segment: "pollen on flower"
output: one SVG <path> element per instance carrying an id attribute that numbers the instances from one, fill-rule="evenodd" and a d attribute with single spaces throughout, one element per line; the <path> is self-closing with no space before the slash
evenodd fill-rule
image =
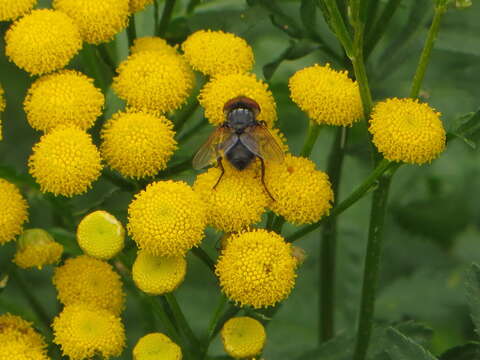
<path id="1" fill-rule="evenodd" d="M 20 267 L 25 269 L 35 267 L 41 269 L 43 266 L 53 264 L 58 262 L 63 252 L 63 246 L 55 241 L 53 237 L 49 233 L 42 229 L 28 229 L 23 232 L 19 238 L 17 244 L 17 249 L 13 261 Z"/>
<path id="2" fill-rule="evenodd" d="M 125 346 L 126 339 L 124 327 L 119 317 L 106 310 L 89 306 L 85 304 L 76 304 L 74 305 L 67 305 L 59 315 L 54 320 L 52 326 L 54 333 L 54 342 L 61 346 L 63 354 L 73 360 L 80 360 L 93 358 L 97 354 L 106 359 L 116 356 L 120 356 Z"/>
<path id="3" fill-rule="evenodd" d="M 148 5 L 152 4 L 153 2 L 153 0 L 130 0 L 130 11 L 132 14 L 142 10 Z"/>
<path id="4" fill-rule="evenodd" d="M 216 126 L 222 124 L 225 120 L 225 115 L 223 109 L 226 102 L 240 96 L 244 96 L 252 99 L 257 102 L 261 110 L 257 118 L 260 121 L 265 121 L 271 128 L 276 119 L 276 105 L 273 96 L 266 83 L 256 78 L 255 74 L 231 74 L 212 78 L 201 90 L 199 97 L 199 103 L 205 110 L 205 116 L 209 122 Z"/>
<path id="5" fill-rule="evenodd" d="M 166 40 L 162 38 L 158 37 L 142 37 L 135 39 L 133 44 L 130 49 L 131 54 L 138 53 L 144 51 L 156 51 L 163 54 L 172 55 L 178 55 L 176 48 L 168 44 Z"/>
<path id="6" fill-rule="evenodd" d="M 146 189 L 141 191 L 130 204 L 128 210 L 129 222 L 127 228 L 130 235 L 140 248 L 153 255 L 166 256 L 179 256 L 183 255 L 194 246 L 198 246 L 204 236 L 204 230 L 206 226 L 206 207 L 199 197 L 185 182 L 168 180 L 156 182 L 149 184 Z"/>
<path id="7" fill-rule="evenodd" d="M 400 161 L 415 164 L 421 164 L 430 162 L 437 157 L 444 150 L 446 141 L 446 134 L 440 118 L 441 113 L 437 112 L 426 103 L 421 103 L 417 100 L 408 98 L 404 99 L 393 98 L 380 102 L 375 105 L 371 115 L 369 131 L 373 136 L 373 142 L 379 151 L 387 159 L 391 161 Z"/>
<path id="8" fill-rule="evenodd" d="M 231 235 L 228 245 L 221 253 L 215 271 L 219 279 L 223 292 L 233 301 L 242 305 L 247 305 L 257 308 L 272 306 L 286 298 L 290 293 L 295 283 L 296 273 L 295 275 L 296 261 L 292 255 L 291 246 L 278 234 L 261 229 Z"/>
<path id="9" fill-rule="evenodd" d="M 0 212 L 0 244 L 3 244 L 14 239 L 18 235 L 22 232 L 24 223 L 28 220 L 28 204 L 21 194 L 17 186 L 5 180 L 0 178 L 0 204 L 2 204 L 2 209 Z"/>
<path id="10" fill-rule="evenodd" d="M 144 112 L 120 112 L 113 115 L 111 119 L 106 122 L 102 131 L 101 136 L 103 141 L 100 148 L 102 156 L 111 168 L 118 171 L 125 177 L 140 178 L 154 175 L 167 167 L 167 163 L 177 147 L 174 137 L 173 125 L 168 119 L 161 115 L 157 116 Z"/>
<path id="11" fill-rule="evenodd" d="M 159 359 L 166 360 L 182 360 L 182 355 L 181 348 L 168 337 L 161 333 L 150 333 L 139 339 L 133 350 L 133 360 L 155 360 Z"/>
<path id="12" fill-rule="evenodd" d="M 6 45 L 5 50 L 7 57 L 19 67 L 34 75 L 41 75 L 65 67 L 74 56 L 82 48 L 82 42 L 79 31 L 72 19 L 62 12 L 48 9 L 35 10 L 18 20 L 10 27 L 5 36 Z"/>
<path id="13" fill-rule="evenodd" d="M 28 165 L 30 173 L 40 185 L 42 192 L 50 192 L 56 195 L 72 196 L 84 193 L 99 176 L 102 168 L 100 154 L 87 133 L 75 127 L 62 127 L 56 128 L 49 133 L 42 136 L 40 140 L 33 148 L 33 153 L 29 159 Z"/>
<path id="14" fill-rule="evenodd" d="M 228 320 L 223 326 L 221 332 L 222 341 L 226 352 L 231 356 L 237 359 L 250 358 L 260 353 L 265 345 L 266 337 L 265 327 L 257 320 L 250 317 L 236 317 Z"/>
<path id="15" fill-rule="evenodd" d="M 107 310 L 115 315 L 119 315 L 124 307 L 125 294 L 122 289 L 122 284 L 119 276 L 109 263 L 84 255 L 67 259 L 64 265 L 56 268 L 52 280 L 58 292 L 58 298 L 61 303 L 65 305 L 80 304 L 88 304 L 96 308 Z"/>
<path id="16" fill-rule="evenodd" d="M 349 126 L 363 116 L 362 104 L 358 84 L 350 79 L 346 71 L 336 71 L 330 68 L 329 64 L 322 66 L 316 64 L 298 71 L 289 79 L 289 87 L 292 100 L 307 114 L 309 118 L 320 124 L 324 124 L 340 126 Z"/>
<path id="17" fill-rule="evenodd" d="M 0 21 L 7 21 L 14 20 L 19 17 L 23 15 L 33 9 L 38 0 L 5 0 L 0 3 Z"/>
<path id="18" fill-rule="evenodd" d="M 252 49 L 245 40 L 231 33 L 221 31 L 203 30 L 199 30 L 188 37 L 182 45 L 182 49 L 187 60 L 191 64 L 192 68 L 210 76 L 225 75 L 237 73 L 245 73 L 252 69 L 254 61 L 254 57 Z"/>
<path id="19" fill-rule="evenodd" d="M 62 70 L 62 71 L 44 76 L 35 81 L 30 88 L 24 101 L 24 107 L 29 124 L 35 129 L 43 131 L 49 131 L 59 125 L 73 125 L 85 130 L 93 126 L 96 119 L 101 115 L 105 100 L 101 90 L 95 87 L 92 79 L 79 72 L 72 70 Z"/>
<path id="20" fill-rule="evenodd" d="M 129 7 L 129 0 L 54 0 L 53 7 L 67 14 L 77 25 L 84 41 L 91 44 L 97 44 L 110 41 L 116 34 L 124 29 L 128 25 Z"/>

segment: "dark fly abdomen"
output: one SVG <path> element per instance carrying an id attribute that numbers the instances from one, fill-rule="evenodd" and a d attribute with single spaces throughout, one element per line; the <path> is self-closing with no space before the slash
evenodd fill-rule
<path id="1" fill-rule="evenodd" d="M 237 140 L 237 143 L 228 150 L 225 155 L 227 159 L 236 169 L 241 170 L 245 169 L 252 161 L 256 157 L 253 153 L 242 144 L 240 140 Z"/>

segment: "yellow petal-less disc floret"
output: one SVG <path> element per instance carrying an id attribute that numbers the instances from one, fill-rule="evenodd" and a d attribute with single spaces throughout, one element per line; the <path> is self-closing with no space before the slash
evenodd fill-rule
<path id="1" fill-rule="evenodd" d="M 226 33 L 222 31 L 199 30 L 188 37 L 182 45 L 185 57 L 192 67 L 192 68 L 210 76 L 225 75 L 248 72 L 252 69 L 254 61 L 254 57 L 252 49 L 245 40 L 231 33 Z"/>
<path id="2" fill-rule="evenodd" d="M 0 348 L 0 359 L 17 360 L 50 360 L 46 353 L 46 350 L 41 350 L 34 348 L 32 348 L 25 340 L 21 339 L 6 342 L 2 341 L 2 345 Z M 1 335 L 0 338 L 1 341 Z"/>
<path id="3" fill-rule="evenodd" d="M 113 88 L 119 97 L 125 100 L 129 106 L 138 109 L 142 109 L 149 110 L 154 112 L 163 113 L 175 110 L 181 106 L 186 100 L 194 86 L 194 76 L 193 72 L 183 58 L 179 55 L 163 54 L 156 51 L 141 51 L 131 55 L 118 66 L 118 76 L 114 78 Z"/>
<path id="4" fill-rule="evenodd" d="M 248 317 L 236 317 L 228 320 L 223 326 L 221 333 L 222 341 L 226 352 L 231 356 L 238 359 L 242 358 L 250 358 L 260 353 L 265 345 L 266 337 L 265 327 L 258 320 Z"/>
<path id="5" fill-rule="evenodd" d="M 142 37 L 135 39 L 133 44 L 130 49 L 131 54 L 138 53 L 144 51 L 156 51 L 163 54 L 172 55 L 178 55 L 176 48 L 168 44 L 166 40 L 162 38 L 158 37 Z"/>
<path id="6" fill-rule="evenodd" d="M 0 2 L 0 21 L 5 21 L 14 20 L 19 17 L 23 15 L 33 9 L 38 0 L 4 0 Z"/>
<path id="7" fill-rule="evenodd" d="M 281 215 L 289 222 L 295 224 L 303 224 L 315 222 L 328 213 L 332 205 L 334 195 L 327 174 L 315 169 L 315 164 L 309 159 L 294 156 L 289 154 L 285 158 L 285 162 L 281 164 L 272 164 L 267 168 L 265 180 L 266 186 L 272 194 L 276 201 L 270 203 L 270 207 L 275 213 Z"/>
<path id="8" fill-rule="evenodd" d="M 22 232 L 24 223 L 28 220 L 28 204 L 21 194 L 17 186 L 5 180 L 0 178 L 0 204 L 2 204 L 0 211 L 0 244 L 3 244 L 14 239 L 18 235 Z"/>
<path id="9" fill-rule="evenodd" d="M 44 9 L 31 11 L 31 13 L 16 21 L 9 29 L 6 34 L 5 39 L 6 44 L 5 51 L 8 58 L 16 64 L 19 68 L 23 69 L 33 75 L 40 75 L 60 69 L 66 66 L 82 47 L 82 42 L 78 28 L 71 19 L 65 14 L 59 11 Z"/>
<path id="10" fill-rule="evenodd" d="M 46 352 L 46 345 L 42 336 L 34 330 L 31 323 L 18 316 L 7 313 L 0 315 L 0 343 L 2 344 L 1 349 L 5 343 L 16 341 L 21 341 L 31 349 L 39 350 L 42 354 Z M 4 360 L 8 358 L 0 358 Z"/>
<path id="11" fill-rule="evenodd" d="M 84 193 L 99 176 L 102 168 L 100 154 L 93 143 L 89 134 L 75 127 L 57 127 L 49 133 L 42 136 L 40 140 L 33 148 L 33 153 L 29 159 L 28 165 L 30 173 L 40 185 L 42 192 L 50 192 L 56 195 L 72 196 Z"/>
<path id="12" fill-rule="evenodd" d="M 200 105 L 205 109 L 205 116 L 211 124 L 217 126 L 221 124 L 225 121 L 225 115 L 223 109 L 226 102 L 237 97 L 242 96 L 250 98 L 257 102 L 260 107 L 261 111 L 257 117 L 257 120 L 264 121 L 271 127 L 276 119 L 276 105 L 273 96 L 266 83 L 256 78 L 255 74 L 230 74 L 232 75 L 219 76 L 212 79 L 203 87 L 200 93 L 199 98 Z"/>
<path id="13" fill-rule="evenodd" d="M 120 356 L 125 346 L 125 331 L 121 319 L 107 310 L 91 307 L 84 304 L 78 304 L 76 305 L 68 305 L 63 310 L 54 320 L 52 326 L 54 333 L 54 342 L 61 346 L 63 354 L 73 360 L 91 359 L 97 354 L 106 360 L 111 357 Z"/>
<path id="14" fill-rule="evenodd" d="M 135 283 L 139 289 L 146 293 L 154 295 L 160 295 L 174 291 L 183 281 L 186 273 L 187 264 L 184 256 L 172 256 L 168 257 L 151 255 L 143 250 L 140 250 L 134 263 L 132 269 L 132 276 Z"/>
<path id="15" fill-rule="evenodd" d="M 101 136 L 103 141 L 101 147 L 102 156 L 111 168 L 118 171 L 125 177 L 140 178 L 154 175 L 167 167 L 167 163 L 176 149 L 176 143 L 174 136 L 173 125 L 168 119 L 163 116 L 157 116 L 144 112 L 120 112 L 113 115 L 111 119 L 106 122 L 102 131 Z"/>
<path id="16" fill-rule="evenodd" d="M 122 250 L 124 246 L 125 230 L 121 223 L 112 215 L 105 211 L 99 210 L 91 213 L 84 217 L 79 224 L 77 230 L 77 240 L 79 245 L 85 253 L 93 257 L 105 260 L 111 259 L 115 256 Z"/>
<path id="17" fill-rule="evenodd" d="M 13 261 L 20 267 L 25 269 L 35 267 L 41 269 L 43 266 L 53 264 L 58 262 L 63 252 L 63 246 L 55 241 L 53 237 L 49 233 L 42 229 L 28 229 L 23 232 L 19 238 L 17 244 L 17 249 Z"/>
<path id="18" fill-rule="evenodd" d="M 76 24 L 84 41 L 91 44 L 97 44 L 110 41 L 116 34 L 124 29 L 128 25 L 129 7 L 129 0 L 54 0 L 53 3 L 54 8 L 63 12 L 70 16 Z"/>
<path id="19" fill-rule="evenodd" d="M 143 10 L 146 6 L 152 4 L 153 2 L 153 0 L 130 0 L 130 11 L 132 14 L 139 11 Z"/>
<path id="20" fill-rule="evenodd" d="M 296 261 L 292 255 L 291 246 L 278 234 L 261 229 L 231 235 L 228 241 L 228 245 L 222 252 L 217 263 L 215 272 L 219 278 L 223 292 L 233 301 L 242 305 L 249 305 L 256 308 L 272 306 L 286 298 L 290 293 L 295 283 L 296 273 L 295 275 Z"/>
<path id="21" fill-rule="evenodd" d="M 29 124 L 35 129 L 43 131 L 49 131 L 59 125 L 73 125 L 85 130 L 92 127 L 97 117 L 101 115 L 104 102 L 104 97 L 100 89 L 96 88 L 93 83 L 93 80 L 81 73 L 73 70 L 62 70 L 62 71 L 44 76 L 35 81 L 30 88 L 24 101 L 24 107 Z"/>
<path id="22" fill-rule="evenodd" d="M 144 336 L 138 341 L 133 350 L 133 360 L 182 360 L 182 354 L 181 349 L 178 345 L 171 341 L 171 339 L 162 333 L 151 333 Z"/>
<path id="23" fill-rule="evenodd" d="M 206 226 L 206 209 L 204 204 L 193 190 L 183 181 L 160 181 L 149 184 L 146 189 L 140 192 L 130 204 L 128 209 L 129 221 L 127 228 L 131 236 L 138 246 L 153 255 L 166 256 L 182 256 L 193 247 L 198 246 L 204 236 L 204 230 Z"/>
<path id="24" fill-rule="evenodd" d="M 119 276 L 108 263 L 85 255 L 82 255 L 75 258 L 70 258 L 66 260 L 65 264 L 55 269 L 54 275 L 52 281 L 58 292 L 58 298 L 61 303 L 67 306 L 80 303 L 84 304 L 88 304 L 96 308 L 107 310 L 118 316 L 123 311 L 125 294 L 122 289 L 122 284 Z"/>
<path id="25" fill-rule="evenodd" d="M 362 118 L 363 114 L 362 105 L 358 84 L 350 79 L 346 71 L 336 71 L 330 68 L 329 64 L 322 66 L 316 64 L 298 71 L 289 79 L 289 87 L 292 100 L 313 120 L 319 124 L 325 124 L 339 126 L 348 126 Z"/>
<path id="26" fill-rule="evenodd" d="M 387 159 L 391 161 L 398 161 L 415 164 L 421 164 L 430 162 L 437 157 L 444 150 L 446 141 L 446 134 L 442 123 L 440 119 L 441 114 L 425 103 L 420 103 L 418 100 L 409 98 L 403 99 L 393 98 L 381 102 L 375 105 L 371 115 L 369 131 L 373 136 L 373 142 L 379 151 Z"/>

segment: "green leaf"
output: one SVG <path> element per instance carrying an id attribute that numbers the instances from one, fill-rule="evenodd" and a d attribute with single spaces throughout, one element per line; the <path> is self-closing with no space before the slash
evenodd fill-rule
<path id="1" fill-rule="evenodd" d="M 450 349 L 445 352 L 440 356 L 439 360 L 480 360 L 480 344 L 472 342 L 464 345 L 454 347 L 454 348 Z"/>
<path id="2" fill-rule="evenodd" d="M 387 335 L 388 339 L 391 343 L 390 347 L 384 350 L 389 356 L 391 360 L 437 360 L 434 356 L 420 345 L 416 343 L 411 339 L 407 337 L 397 330 L 393 328 L 387 329 Z"/>
<path id="3" fill-rule="evenodd" d="M 300 8 L 300 17 L 303 25 L 306 30 L 311 36 L 316 37 L 317 32 L 316 13 L 316 7 L 315 0 L 302 0 Z"/>
<path id="4" fill-rule="evenodd" d="M 477 334 L 480 334 L 480 267 L 477 263 L 473 263 L 467 275 L 466 285 L 466 289 L 467 301 L 470 307 L 471 317 L 474 324 Z"/>
<path id="5" fill-rule="evenodd" d="M 325 360 L 351 360 L 353 356 L 353 351 L 354 339 L 352 336 L 345 334 L 341 334 L 332 339 L 327 342 L 323 343 L 319 348 L 303 353 L 295 359 L 300 360 L 316 360 L 320 359 Z"/>
<path id="6" fill-rule="evenodd" d="M 472 112 L 459 117 L 455 121 L 455 126 L 454 130 L 447 135 L 447 141 L 455 137 L 459 138 L 463 141 L 469 146 L 475 149 L 477 144 L 480 140 L 480 109 L 475 112 Z"/>

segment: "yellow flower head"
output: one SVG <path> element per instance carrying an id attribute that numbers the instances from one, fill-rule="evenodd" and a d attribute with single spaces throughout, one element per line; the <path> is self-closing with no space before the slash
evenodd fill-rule
<path id="1" fill-rule="evenodd" d="M 426 103 L 421 103 L 417 100 L 408 98 L 404 99 L 393 98 L 378 103 L 374 108 L 371 115 L 369 131 L 373 136 L 373 142 L 379 151 L 387 159 L 391 161 L 400 161 L 415 164 L 421 164 L 430 162 L 437 157 L 445 149 L 446 135 L 440 117 L 441 114 L 433 109 Z"/>
<path id="2" fill-rule="evenodd" d="M 28 229 L 23 232 L 17 242 L 17 249 L 13 261 L 20 267 L 25 269 L 27 268 L 36 267 L 40 269 L 45 265 L 53 264 L 58 262 L 63 252 L 63 246 L 55 241 L 53 237 L 49 233 L 42 229 Z"/>
<path id="3" fill-rule="evenodd" d="M 96 88 L 93 83 L 93 80 L 81 73 L 73 70 L 62 70 L 62 71 L 44 76 L 35 81 L 30 88 L 24 101 L 24 107 L 29 124 L 35 129 L 43 131 L 49 131 L 59 125 L 73 125 L 85 130 L 93 126 L 96 119 L 101 115 L 104 102 L 104 97 L 100 89 Z"/>
<path id="4" fill-rule="evenodd" d="M 170 181 L 155 182 L 148 185 L 146 189 L 137 194 L 128 209 L 129 222 L 127 227 L 130 235 L 140 248 L 153 255 L 164 256 L 182 256 L 194 246 L 198 246 L 204 236 L 204 230 L 206 226 L 206 211 L 205 206 L 196 193 L 184 182 Z"/>
<path id="5" fill-rule="evenodd" d="M 70 258 L 66 260 L 65 264 L 55 269 L 54 275 L 52 281 L 58 292 L 58 298 L 60 302 L 66 306 L 76 304 L 88 304 L 96 308 L 107 310 L 116 315 L 119 315 L 123 309 L 125 295 L 122 289 L 122 284 L 119 276 L 108 263 L 85 255 L 82 255 L 75 258 Z"/>
<path id="6" fill-rule="evenodd" d="M 172 111 L 180 107 L 186 100 L 194 86 L 194 74 L 185 61 L 180 55 L 172 55 L 155 51 L 141 51 L 129 56 L 127 60 L 123 61 L 118 68 L 118 76 L 114 78 L 113 87 L 118 96 L 126 101 L 129 106 L 139 109 L 143 109 L 161 113 Z"/>
<path id="7" fill-rule="evenodd" d="M 247 227 L 260 221 L 261 217 L 269 203 L 270 200 L 264 189 L 258 169 L 255 163 L 244 170 L 240 171 L 236 169 L 226 161 L 222 161 L 225 171 L 222 178 L 214 190 L 213 186 L 217 183 L 222 171 L 216 167 L 209 168 L 205 173 L 198 175 L 193 186 L 195 192 L 197 193 L 207 206 L 207 218 L 210 225 L 224 232 L 229 232 L 238 231 Z"/>
<path id="8" fill-rule="evenodd" d="M 143 10 L 146 6 L 153 3 L 153 0 L 130 0 L 130 11 L 132 14 L 139 11 Z"/>
<path id="9" fill-rule="evenodd" d="M 0 204 L 2 204 L 0 212 L 0 244 L 3 244 L 14 239 L 18 235 L 22 232 L 24 223 L 28 220 L 28 204 L 21 194 L 17 186 L 5 180 L 0 178 Z"/>
<path id="10" fill-rule="evenodd" d="M 142 37 L 135 39 L 133 45 L 130 49 L 131 54 L 138 53 L 144 51 L 156 51 L 163 54 L 172 55 L 178 55 L 176 48 L 168 44 L 166 40 L 162 38 L 158 37 Z"/>
<path id="11" fill-rule="evenodd" d="M 151 333 L 144 336 L 138 341 L 133 350 L 133 360 L 156 360 L 160 359 L 165 360 L 182 360 L 182 353 L 180 347 L 164 334 L 160 333 Z"/>
<path id="12" fill-rule="evenodd" d="M 5 36 L 6 46 L 5 51 L 10 60 L 14 62 L 18 67 L 23 69 L 33 75 L 39 75 L 60 69 L 66 66 L 82 47 L 82 41 L 77 27 L 67 15 L 61 12 L 47 9 L 33 10 L 31 13 L 18 20 L 10 27 Z"/>
<path id="13" fill-rule="evenodd" d="M 249 317 L 236 317 L 228 320 L 223 326 L 221 333 L 222 341 L 226 352 L 231 356 L 238 359 L 243 358 L 250 358 L 260 353 L 264 346 L 266 339 L 266 334 L 264 326 L 258 321 Z"/>
<path id="14" fill-rule="evenodd" d="M 255 308 L 272 306 L 286 298 L 290 293 L 294 285 L 296 276 L 295 272 L 296 261 L 292 255 L 291 245 L 285 242 L 281 236 L 273 232 L 269 232 L 263 229 L 258 229 L 251 231 L 232 235 L 228 241 L 228 245 L 222 252 L 217 263 L 215 272 L 219 278 L 223 292 L 232 300 L 243 305 L 249 305 Z"/>
<path id="15" fill-rule="evenodd" d="M 222 31 L 199 30 L 188 37 L 182 45 L 182 49 L 187 60 L 194 69 L 211 76 L 226 75 L 237 73 L 245 73 L 252 69 L 254 61 L 254 57 L 252 49 L 245 40 L 231 33 L 226 33 Z"/>
<path id="16" fill-rule="evenodd" d="M 205 116 L 212 124 L 217 126 L 221 124 L 225 121 L 224 106 L 228 101 L 237 97 L 242 96 L 248 97 L 257 102 L 261 110 L 257 118 L 260 121 L 264 121 L 271 127 L 276 119 L 276 105 L 272 94 L 268 88 L 267 84 L 260 80 L 258 80 L 254 74 L 230 74 L 232 75 L 219 76 L 212 79 L 202 88 L 199 97 L 199 101 L 201 105 L 205 110 Z"/>
<path id="17" fill-rule="evenodd" d="M 29 343 L 22 339 L 18 339 L 20 340 L 16 340 L 5 342 L 2 339 L 2 345 L 0 348 L 0 359 L 17 360 L 50 360 L 46 353 L 46 350 L 41 350 L 36 348 L 32 348 Z M 2 338 L 0 335 L 0 340 Z"/>
<path id="18" fill-rule="evenodd" d="M 168 119 L 163 116 L 157 116 L 144 112 L 120 112 L 113 115 L 111 119 L 105 123 L 101 136 L 103 141 L 101 147 L 102 156 L 110 167 L 116 170 L 126 177 L 140 178 L 154 175 L 167 167 L 167 163 L 176 149 L 176 143 L 174 136 L 173 125 Z"/>
<path id="19" fill-rule="evenodd" d="M 267 168 L 265 180 L 267 187 L 272 194 L 276 201 L 270 203 L 270 207 L 275 213 L 281 215 L 289 222 L 295 224 L 303 224 L 316 222 L 323 216 L 329 213 L 329 209 L 331 208 L 334 195 L 327 174 L 315 169 L 315 164 L 309 159 L 294 156 L 289 154 L 285 157 L 285 162 L 281 164 L 272 164 Z"/>
<path id="20" fill-rule="evenodd" d="M 319 124 L 325 124 L 339 126 L 349 126 L 363 116 L 362 104 L 358 84 L 350 79 L 346 71 L 336 71 L 330 68 L 329 64 L 322 66 L 315 64 L 315 65 L 305 68 L 296 72 L 289 80 L 289 87 L 291 94 L 291 99 L 313 120 Z"/>
<path id="21" fill-rule="evenodd" d="M 0 4 L 0 21 L 5 21 L 14 20 L 19 17 L 23 15 L 33 9 L 38 0 L 3 0 Z"/>
<path id="22" fill-rule="evenodd" d="M 0 315 L 0 342 L 2 345 L 0 348 L 1 350 L 6 343 L 17 341 L 26 345 L 28 348 L 37 350 L 43 354 L 46 352 L 46 345 L 42 336 L 34 330 L 31 323 L 18 316 L 7 313 Z M 9 359 L 11 358 L 0 357 L 0 359 Z"/>
<path id="23" fill-rule="evenodd" d="M 121 31 L 127 26 L 129 13 L 129 0 L 54 0 L 53 3 L 54 8 L 63 12 L 70 16 L 76 24 L 84 41 L 91 44 L 97 44 L 110 41 L 117 33 Z"/>
<path id="24" fill-rule="evenodd" d="M 77 228 L 77 240 L 79 245 L 85 253 L 93 257 L 105 260 L 111 259 L 115 256 L 123 249 L 124 245 L 125 231 L 122 225 L 114 216 L 107 212 L 99 210 L 100 211 L 94 211 L 83 218 Z"/>
<path id="25" fill-rule="evenodd" d="M 183 281 L 186 273 L 187 262 L 183 256 L 154 256 L 144 251 L 140 250 L 134 263 L 132 269 L 132 277 L 137 287 L 144 292 L 150 294 L 159 295 L 174 291 Z"/>
<path id="26" fill-rule="evenodd" d="M 63 354 L 73 360 L 89 359 L 98 354 L 107 359 L 116 356 L 120 356 L 125 346 L 125 331 L 121 319 L 107 310 L 91 307 L 84 304 L 78 304 L 76 305 L 68 305 L 63 310 L 54 320 L 52 325 L 54 333 L 54 342 L 61 346 Z"/>
<path id="27" fill-rule="evenodd" d="M 29 159 L 28 165 L 30 173 L 40 185 L 42 192 L 50 192 L 56 195 L 72 196 L 84 193 L 99 176 L 102 168 L 100 155 L 89 134 L 75 127 L 57 127 L 49 133 L 42 136 L 40 140 L 33 148 L 33 153 Z"/>

